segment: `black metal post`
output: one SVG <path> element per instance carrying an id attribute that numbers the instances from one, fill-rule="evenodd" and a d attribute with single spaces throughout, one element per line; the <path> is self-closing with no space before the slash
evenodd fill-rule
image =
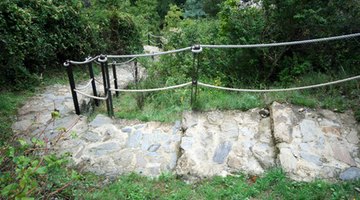
<path id="1" fill-rule="evenodd" d="M 137 61 L 134 62 L 135 74 L 134 75 L 136 87 L 138 84 L 138 72 Z"/>
<path id="2" fill-rule="evenodd" d="M 104 95 L 107 96 L 108 94 L 107 87 L 108 89 L 107 84 L 107 75 L 106 70 L 105 63 L 107 59 L 104 55 L 101 55 L 99 59 L 100 64 L 101 62 L 101 66 L 103 81 L 104 91 Z M 108 113 L 110 112 L 110 107 L 108 99 L 106 99 L 106 105 Z"/>
<path id="3" fill-rule="evenodd" d="M 196 82 L 195 73 L 196 69 L 194 68 L 196 68 L 195 63 L 196 58 L 196 54 L 194 52 L 193 57 L 193 62 L 192 77 L 192 81 L 191 96 L 191 100 L 190 102 L 192 107 L 194 103 L 194 87 L 197 83 Z"/>
<path id="4" fill-rule="evenodd" d="M 198 52 L 197 57 L 197 65 L 195 75 L 196 75 L 196 79 L 195 92 L 195 103 L 197 100 L 198 95 L 199 97 L 198 83 L 197 85 L 199 77 L 200 61 L 200 55 Z"/>
<path id="5" fill-rule="evenodd" d="M 97 91 L 95 81 L 93 69 L 91 61 L 88 65 L 90 77 L 92 79 L 91 83 L 92 85 L 93 95 L 96 96 L 97 96 Z M 97 99 L 93 100 L 95 101 L 95 105 L 98 106 L 99 106 L 99 100 Z"/>
<path id="6" fill-rule="evenodd" d="M 73 99 L 74 106 L 76 114 L 79 115 L 80 115 L 80 109 L 78 100 L 77 95 L 77 93 L 75 91 L 75 82 L 73 74 L 72 66 L 70 62 L 68 61 L 67 60 L 64 64 L 64 65 L 67 69 L 67 72 L 69 80 L 71 91 Z"/>
<path id="7" fill-rule="evenodd" d="M 191 102 L 192 107 L 194 108 L 195 103 L 197 102 L 198 89 L 197 85 L 198 87 L 199 69 L 200 65 L 199 63 L 199 59 L 200 55 L 198 54 L 202 51 L 202 47 L 199 45 L 194 45 L 191 50 L 192 50 L 193 54 L 193 67 L 192 84 Z M 195 61 L 197 60 L 197 62 L 195 65 Z"/>
<path id="8" fill-rule="evenodd" d="M 112 64 L 113 75 L 114 81 L 114 85 L 115 89 L 118 89 L 118 84 L 116 70 L 116 66 L 114 61 Z M 116 92 L 116 97 L 120 96 L 119 95 L 119 93 L 117 90 Z"/>
<path id="9" fill-rule="evenodd" d="M 105 64 L 104 62 L 106 75 L 107 80 L 107 84 L 106 89 L 108 96 L 107 103 L 108 101 L 108 114 L 110 117 L 114 116 L 113 107 L 112 96 L 111 89 L 110 91 L 111 86 L 109 72 L 108 66 L 107 59 L 105 59 Z"/>
<path id="10" fill-rule="evenodd" d="M 150 47 L 150 33 L 148 33 L 148 44 Z"/>

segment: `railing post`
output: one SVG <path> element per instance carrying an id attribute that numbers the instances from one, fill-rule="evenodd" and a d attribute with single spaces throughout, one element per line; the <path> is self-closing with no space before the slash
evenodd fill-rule
<path id="1" fill-rule="evenodd" d="M 70 87 L 73 99 L 74 106 L 76 114 L 79 115 L 80 115 L 80 109 L 78 100 L 77 95 L 77 93 L 75 91 L 75 82 L 73 74 L 72 66 L 70 62 L 68 61 L 67 60 L 64 64 L 64 65 L 67 69 L 68 78 L 69 78 Z"/>
<path id="2" fill-rule="evenodd" d="M 111 117 L 114 116 L 113 108 L 112 95 L 110 88 L 111 88 L 110 78 L 109 74 L 109 70 L 107 60 L 107 58 L 105 62 L 104 65 L 105 63 L 105 68 L 107 80 L 107 89 L 108 95 L 109 95 L 107 100 L 109 105 L 108 115 Z"/>
<path id="3" fill-rule="evenodd" d="M 197 85 L 198 87 L 199 69 L 199 54 L 202 50 L 202 47 L 199 45 L 196 45 L 192 46 L 191 50 L 193 53 L 193 66 L 192 79 L 192 83 L 191 100 L 191 106 L 194 108 L 195 103 L 197 102 L 198 89 Z M 197 60 L 197 62 L 195 65 L 195 61 Z"/>
<path id="4" fill-rule="evenodd" d="M 148 38 L 148 44 L 150 47 L 150 33 L 147 34 Z"/>
<path id="5" fill-rule="evenodd" d="M 138 71 L 137 62 L 135 59 L 134 64 L 134 69 L 135 67 L 134 74 L 135 72 L 134 76 L 136 87 L 138 84 Z"/>
<path id="6" fill-rule="evenodd" d="M 91 81 L 93 93 L 94 96 L 99 96 L 97 95 L 97 91 L 96 87 L 94 74 L 92 64 L 92 62 L 90 62 L 89 61 L 88 66 L 90 77 L 93 80 Z M 99 100 L 97 99 L 93 100 L 95 101 L 95 105 L 98 106 L 99 106 Z M 90 59 L 91 59 L 91 57 L 87 58 Z"/>
<path id="7" fill-rule="evenodd" d="M 108 113 L 109 116 L 113 116 L 112 107 L 112 98 L 110 88 L 110 84 L 108 68 L 107 61 L 107 57 L 103 55 L 102 54 L 99 58 L 99 62 L 101 63 L 102 75 L 103 75 L 104 91 L 106 97 L 107 95 L 106 104 L 106 105 Z"/>
<path id="8" fill-rule="evenodd" d="M 117 89 L 118 89 L 118 83 L 117 78 L 116 67 L 115 63 L 116 64 L 115 60 L 112 64 L 113 75 L 114 81 L 114 88 Z M 120 96 L 119 95 L 119 93 L 117 90 L 116 92 L 116 97 Z"/>

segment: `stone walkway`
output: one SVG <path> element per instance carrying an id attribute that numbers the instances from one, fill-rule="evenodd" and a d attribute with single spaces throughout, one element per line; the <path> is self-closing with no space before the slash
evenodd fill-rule
<path id="1" fill-rule="evenodd" d="M 333 180 L 340 179 L 347 180 L 360 177 L 359 140 L 360 127 L 353 117 L 353 112 L 337 113 L 327 110 L 304 109 L 291 105 L 274 102 L 270 107 L 269 116 L 263 115 L 261 109 L 253 109 L 245 112 L 235 111 L 184 112 L 182 120 L 171 124 L 152 122 L 131 121 L 120 119 L 112 119 L 100 114 L 93 119 L 83 115 L 77 116 L 74 112 L 71 94 L 68 85 L 55 85 L 47 88 L 44 92 L 30 99 L 23 107 L 19 109 L 17 122 L 13 124 L 13 130 L 30 140 L 33 136 L 44 139 L 52 150 L 59 154 L 66 152 L 70 154 L 76 168 L 111 177 L 115 177 L 124 173 L 135 172 L 149 176 L 157 176 L 162 173 L 167 172 L 175 173 L 187 179 L 202 178 L 218 175 L 229 175 L 241 172 L 258 175 L 273 167 L 281 167 L 293 180 L 309 181 L 318 178 Z M 132 65 L 117 68 L 121 80 L 119 84 L 123 88 L 133 80 L 132 71 Z M 53 122 L 51 114 L 54 109 L 59 110 L 61 117 Z M 89 99 L 79 96 L 84 109 L 88 107 Z"/>

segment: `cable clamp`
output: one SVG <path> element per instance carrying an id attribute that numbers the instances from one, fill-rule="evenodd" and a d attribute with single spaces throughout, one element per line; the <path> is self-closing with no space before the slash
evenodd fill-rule
<path id="1" fill-rule="evenodd" d="M 194 53 L 198 53 L 202 52 L 202 47 L 199 45 L 194 45 L 191 47 L 191 51 Z"/>
<path id="2" fill-rule="evenodd" d="M 66 67 L 68 67 L 70 65 L 70 61 L 68 60 L 66 61 L 62 64 Z"/>
<path id="3" fill-rule="evenodd" d="M 98 61 L 103 63 L 107 61 L 107 56 L 105 55 L 100 55 L 99 59 L 98 60 Z"/>

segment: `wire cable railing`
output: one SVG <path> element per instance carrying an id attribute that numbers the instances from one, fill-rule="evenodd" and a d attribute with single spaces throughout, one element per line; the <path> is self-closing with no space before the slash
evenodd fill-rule
<path id="1" fill-rule="evenodd" d="M 196 102 L 197 86 L 200 86 L 215 89 L 240 92 L 280 92 L 300 90 L 318 88 L 360 79 L 360 75 L 319 84 L 287 88 L 254 89 L 233 88 L 213 85 L 201 82 L 198 81 L 199 55 L 204 48 L 259 48 L 283 46 L 296 45 L 330 41 L 359 37 L 360 33 L 352 34 L 314 39 L 295 41 L 274 43 L 235 45 L 203 45 L 201 44 L 183 48 L 161 52 L 140 54 L 120 55 L 101 55 L 86 58 L 85 61 L 73 61 L 69 60 L 63 64 L 67 67 L 71 90 L 73 97 L 75 109 L 77 114 L 80 114 L 80 109 L 77 100 L 77 94 L 83 95 L 89 98 L 106 101 L 109 115 L 113 115 L 111 92 L 116 92 L 117 97 L 119 92 L 129 92 L 134 93 L 149 92 L 153 92 L 169 90 L 192 86 L 191 101 L 192 102 L 194 94 Z M 118 79 L 116 73 L 116 66 L 127 64 L 134 62 L 134 74 L 135 82 L 138 83 L 138 71 L 136 59 L 140 57 L 150 57 L 178 53 L 188 51 L 190 49 L 194 56 L 193 69 L 194 74 L 191 82 L 171 86 L 159 87 L 161 88 L 128 89 L 118 88 L 117 83 Z M 71 65 L 85 65 L 85 64 L 89 66 L 90 76 L 90 81 L 84 86 L 76 88 Z M 93 74 L 91 65 L 94 61 L 101 66 L 103 78 L 102 81 L 96 79 Z M 95 82 L 103 85 L 105 97 L 101 97 L 97 95 L 96 85 Z M 108 58 L 112 59 L 113 61 L 111 65 L 113 69 L 113 78 L 109 78 L 108 62 Z M 88 94 L 83 91 L 91 86 L 93 89 L 93 95 Z M 129 60 L 117 63 L 114 59 L 120 59 L 129 58 Z M 151 36 L 157 38 L 163 37 L 161 36 L 156 37 L 149 34 L 149 38 Z M 114 82 L 115 88 L 112 88 L 111 83 Z M 195 62 L 195 58 L 197 58 L 197 65 Z"/>

